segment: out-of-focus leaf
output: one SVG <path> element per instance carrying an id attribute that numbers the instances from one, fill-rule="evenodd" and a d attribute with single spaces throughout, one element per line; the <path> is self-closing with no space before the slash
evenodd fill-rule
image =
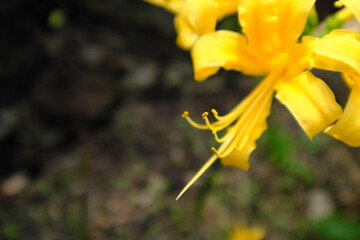
<path id="1" fill-rule="evenodd" d="M 66 19 L 66 17 L 63 11 L 58 9 L 51 11 L 48 18 L 48 22 L 49 26 L 55 29 L 57 29 L 62 28 L 65 23 Z"/>
<path id="2" fill-rule="evenodd" d="M 236 15 L 232 15 L 232 16 L 225 17 L 222 21 L 220 21 L 218 25 L 219 27 L 217 28 L 224 30 L 230 30 L 240 32 L 241 30 L 241 29 L 238 23 L 237 17 Z"/>
<path id="3" fill-rule="evenodd" d="M 351 221 L 351 220 L 341 216 L 335 216 L 323 219 L 316 222 L 312 226 L 312 231 L 324 240 L 356 240 L 360 239 L 360 223 Z"/>
<path id="4" fill-rule="evenodd" d="M 299 161 L 296 157 L 297 148 L 296 147 L 297 144 L 293 137 L 285 130 L 281 128 L 275 127 L 270 127 L 265 135 L 266 153 L 276 168 L 287 172 L 307 182 L 312 180 L 312 174 L 309 167 L 304 163 Z"/>
<path id="5" fill-rule="evenodd" d="M 302 35 L 313 35 L 315 30 L 319 23 L 318 15 L 315 8 L 313 8 L 310 13 L 309 15 L 305 26 Z"/>
<path id="6" fill-rule="evenodd" d="M 268 153 L 270 156 L 272 160 L 275 165 L 281 169 L 285 169 L 288 168 L 295 157 L 294 156 L 295 146 L 292 139 L 287 132 L 279 128 L 271 128 L 267 131 L 266 140 L 268 147 Z"/>

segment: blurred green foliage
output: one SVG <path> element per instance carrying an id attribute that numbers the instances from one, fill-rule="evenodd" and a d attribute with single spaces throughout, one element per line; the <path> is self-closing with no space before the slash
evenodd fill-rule
<path id="1" fill-rule="evenodd" d="M 52 2 L 54 1 L 3 1 L 0 11 L 12 20 L 2 22 L 10 29 L 1 46 L 5 54 L 0 71 L 3 81 L 14 85 L 9 89 L 3 87 L 1 97 L 10 96 L 1 109 L 0 135 L 2 156 L 5 161 L 3 180 L 20 170 L 30 171 L 26 189 L 11 196 L 0 196 L 0 239 L 137 239 L 225 239 L 232 227 L 240 222 L 248 222 L 261 225 L 268 229 L 268 239 L 315 240 L 360 240 L 358 219 L 337 216 L 314 222 L 307 215 L 308 199 L 307 192 L 319 187 L 332 195 L 335 212 L 343 211 L 358 214 L 356 185 L 351 179 L 355 167 L 339 168 L 343 162 L 342 145 L 331 141 L 327 136 L 319 136 L 310 141 L 305 136 L 297 135 L 299 128 L 293 129 L 269 123 L 269 129 L 259 141 L 258 148 L 251 157 L 251 168 L 249 172 L 223 167 L 218 160 L 190 190 L 176 203 L 175 198 L 181 188 L 212 153 L 209 146 L 217 146 L 210 132 L 200 133 L 178 115 L 189 106 L 193 106 L 192 112 L 201 111 L 211 106 L 224 110 L 229 109 L 241 99 L 243 93 L 252 89 L 257 78 L 250 84 L 239 73 L 227 72 L 202 83 L 192 83 L 192 67 L 188 55 L 176 47 L 171 14 L 142 1 L 94 0 Z M 147 76 L 146 69 L 155 70 L 154 79 L 149 78 L 149 85 L 145 87 L 123 85 L 130 76 Z M 241 31 L 236 16 L 229 16 L 219 23 L 220 28 Z M 83 110 L 93 111 L 104 97 L 110 104 L 100 105 L 96 117 L 84 117 Z M 317 25 L 317 15 L 310 15 L 305 31 L 309 35 Z M 346 202 L 341 197 L 345 188 L 352 201 Z M 29 163 L 40 162 L 32 166 L 33 170 L 29 170 Z M 280 117 L 272 114 L 269 120 Z M 17 23 L 15 28 L 7 22 Z M 30 6 L 38 11 L 28 11 Z M 354 152 L 354 164 L 358 160 Z M 152 111 L 142 110 L 144 106 Z M 24 25 L 23 17 L 28 20 Z M 328 147 L 332 143 L 336 148 Z"/>
<path id="2" fill-rule="evenodd" d="M 235 15 L 231 15 L 226 17 L 218 23 L 218 28 L 224 30 L 230 30 L 234 31 L 239 32 L 241 31 L 241 27 L 238 22 L 237 16 Z"/>
<path id="3" fill-rule="evenodd" d="M 317 12 L 316 13 L 315 9 L 312 9 L 312 11 L 310 11 L 306 24 L 303 31 L 302 36 L 306 35 L 310 35 L 310 36 L 314 34 L 315 30 L 319 23 L 319 20 Z"/>
<path id="4" fill-rule="evenodd" d="M 219 174 L 219 172 L 221 165 L 220 161 L 215 161 L 215 162 L 210 170 L 209 168 L 208 174 L 206 177 L 205 181 L 199 190 L 195 201 L 194 210 L 195 216 L 199 217 L 202 213 L 207 200 L 208 196 L 211 192 L 213 192 L 214 187 L 216 184 L 216 179 Z"/>
<path id="5" fill-rule="evenodd" d="M 299 144 L 299 141 L 295 138 L 286 130 L 277 126 L 273 125 L 266 132 L 264 137 L 265 141 L 265 147 L 268 149 L 265 153 L 277 169 L 281 170 L 290 174 L 296 177 L 305 182 L 310 183 L 313 179 L 313 175 L 309 166 L 304 162 L 299 161 L 297 157 L 297 153 Z"/>
<path id="6" fill-rule="evenodd" d="M 48 22 L 49 26 L 53 28 L 54 29 L 59 29 L 63 27 L 66 21 L 66 17 L 65 13 L 62 10 L 58 9 L 54 9 L 56 10 L 51 11 L 48 17 Z"/>
<path id="7" fill-rule="evenodd" d="M 5 226 L 3 230 L 1 231 L 3 231 L 3 235 L 4 239 L 8 240 L 12 240 L 19 239 L 19 232 L 16 226 L 10 225 L 6 226 Z"/>
<path id="8" fill-rule="evenodd" d="M 314 232 L 319 236 L 321 240 L 360 240 L 360 223 L 352 220 L 346 217 L 340 215 L 336 215 L 331 217 L 320 220 L 312 224 L 311 228 L 313 232 Z"/>

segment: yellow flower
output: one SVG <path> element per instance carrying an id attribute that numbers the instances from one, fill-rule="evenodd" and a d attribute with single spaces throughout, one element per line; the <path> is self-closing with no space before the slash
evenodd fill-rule
<path id="1" fill-rule="evenodd" d="M 349 98 L 342 117 L 333 125 L 327 128 L 325 132 L 333 137 L 342 141 L 350 146 L 356 147 L 360 147 L 360 34 L 356 32 L 348 30 L 334 30 L 319 41 L 317 45 L 314 47 L 313 66 L 317 68 L 334 71 L 342 72 L 345 81 L 351 90 Z M 344 4 L 352 11 L 360 22 L 360 1 L 356 0 L 343 0 L 338 2 Z"/>
<path id="2" fill-rule="evenodd" d="M 230 237 L 230 240 L 262 240 L 265 236 L 265 231 L 263 228 L 255 226 L 251 227 L 247 227 L 246 225 L 242 225 L 242 226 L 235 227 Z"/>
<path id="3" fill-rule="evenodd" d="M 184 188 L 177 199 L 196 181 L 218 157 L 222 160 L 223 165 L 237 167 L 245 170 L 249 168 L 248 158 L 250 154 L 256 147 L 256 141 L 267 127 L 266 119 L 269 114 L 274 93 L 276 92 L 276 98 L 287 107 L 299 124 L 310 138 L 321 132 L 341 116 L 343 110 L 336 102 L 332 92 L 325 83 L 310 72 L 312 49 L 319 39 L 308 36 L 299 38 L 304 28 L 309 12 L 313 8 L 315 0 L 290 0 L 286 1 L 272 0 L 240 0 L 238 6 L 238 18 L 243 33 L 221 30 L 204 35 L 196 41 L 191 50 L 194 69 L 195 79 L 201 81 L 214 74 L 222 67 L 227 70 L 236 70 L 245 74 L 257 76 L 267 75 L 261 83 L 241 102 L 228 114 L 220 117 L 216 111 L 211 110 L 217 120 L 211 124 L 207 117 L 208 113 L 202 114 L 206 124 L 198 124 L 191 120 L 186 111 L 183 116 L 196 128 L 211 130 L 217 141 L 222 144 L 218 149 L 212 148 L 214 154 Z M 227 130 L 221 137 L 217 135 L 220 130 Z"/>
<path id="4" fill-rule="evenodd" d="M 203 35 L 215 31 L 217 21 L 228 15 L 235 14 L 237 10 L 237 0 L 144 0 L 155 5 L 162 7 L 175 14 L 174 23 L 176 31 L 178 35 L 176 41 L 177 45 L 185 50 L 189 50 L 197 39 Z"/>

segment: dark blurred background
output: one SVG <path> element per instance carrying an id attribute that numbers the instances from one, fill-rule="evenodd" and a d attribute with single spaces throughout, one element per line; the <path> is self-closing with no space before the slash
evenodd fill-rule
<path id="1" fill-rule="evenodd" d="M 27 1 L 26 0 L 0 1 L 0 82 L 0 239 L 226 239 L 233 226 L 245 222 L 263 226 L 267 231 L 267 239 L 336 239 L 353 240 L 360 239 L 359 213 L 360 209 L 360 151 L 346 146 L 324 135 L 309 141 L 288 112 L 275 101 L 269 121 L 269 129 L 259 141 L 257 150 L 251 156 L 252 167 L 248 173 L 235 169 L 225 168 L 217 163 L 178 202 L 174 200 L 178 192 L 211 154 L 210 147 L 214 145 L 211 133 L 198 131 L 189 126 L 180 116 L 187 109 L 195 119 L 203 112 L 215 107 L 221 113 L 229 112 L 257 83 L 238 73 L 224 71 L 202 83 L 193 82 L 190 55 L 176 47 L 171 13 L 141 1 L 89 0 Z M 330 1 L 318 1 L 317 6 L 321 20 L 335 10 Z M 331 84 L 338 84 L 338 76 L 318 73 Z M 346 88 L 341 88 L 339 99 L 346 99 Z"/>

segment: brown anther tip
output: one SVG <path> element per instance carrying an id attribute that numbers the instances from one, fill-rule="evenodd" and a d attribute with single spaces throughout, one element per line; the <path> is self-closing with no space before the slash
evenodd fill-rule
<path id="1" fill-rule="evenodd" d="M 202 115 L 203 120 L 204 119 L 208 116 L 208 112 L 204 112 Z"/>
<path id="2" fill-rule="evenodd" d="M 188 117 L 189 114 L 188 111 L 185 111 L 182 115 L 183 119 L 184 118 Z"/>

